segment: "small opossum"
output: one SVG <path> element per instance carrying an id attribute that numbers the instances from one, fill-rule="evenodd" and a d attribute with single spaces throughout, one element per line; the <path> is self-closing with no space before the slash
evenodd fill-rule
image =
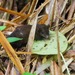
<path id="1" fill-rule="evenodd" d="M 22 25 L 24 26 L 19 26 L 7 37 L 15 37 L 22 38 L 24 39 L 16 42 L 11 43 L 12 47 L 15 48 L 20 48 L 26 45 L 28 41 L 28 39 L 32 25 Z M 35 36 L 35 40 L 37 40 L 48 39 L 49 37 L 49 24 L 48 26 L 44 25 L 41 25 L 37 24 L 36 29 Z"/>

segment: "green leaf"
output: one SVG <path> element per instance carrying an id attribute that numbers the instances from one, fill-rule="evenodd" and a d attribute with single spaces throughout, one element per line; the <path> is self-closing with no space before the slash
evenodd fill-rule
<path id="1" fill-rule="evenodd" d="M 30 72 L 26 72 L 21 75 L 35 75 L 37 74 L 28 73 Z"/>
<path id="2" fill-rule="evenodd" d="M 58 53 L 57 46 L 56 32 L 52 31 L 50 31 L 50 39 L 46 40 L 34 41 L 32 52 L 35 54 L 44 55 L 56 55 Z M 59 32 L 59 34 L 58 32 L 59 37 L 60 51 L 63 53 L 67 48 L 68 44 L 67 40 L 65 36 Z"/>
<path id="3" fill-rule="evenodd" d="M 1 31 L 5 29 L 7 27 L 5 26 L 0 26 L 0 29 Z"/>
<path id="4" fill-rule="evenodd" d="M 8 37 L 7 39 L 10 43 L 18 41 L 24 39 L 22 38 L 12 37 Z"/>
<path id="5" fill-rule="evenodd" d="M 46 73 L 45 75 L 50 75 L 50 73 Z"/>

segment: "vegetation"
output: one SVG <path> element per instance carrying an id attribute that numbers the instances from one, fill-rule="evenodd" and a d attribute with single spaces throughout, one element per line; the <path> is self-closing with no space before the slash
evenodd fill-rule
<path id="1" fill-rule="evenodd" d="M 74 61 L 75 53 L 75 0 L 0 0 L 0 75 L 70 75 L 75 74 L 75 59 Z M 16 27 L 24 25 L 26 25 L 27 24 L 32 25 L 32 27 L 29 36 L 28 41 L 26 46 L 19 48 L 13 48 L 10 43 L 22 40 L 24 38 L 14 37 L 10 38 L 12 37 L 7 38 L 8 35 L 16 29 Z M 37 24 L 44 25 L 42 24 L 48 25 L 50 26 L 49 31 L 49 39 L 38 40 L 34 40 L 35 36 L 35 33 Z"/>

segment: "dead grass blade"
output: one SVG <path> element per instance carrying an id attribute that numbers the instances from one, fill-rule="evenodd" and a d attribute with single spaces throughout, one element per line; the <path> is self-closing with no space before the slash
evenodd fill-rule
<path id="1" fill-rule="evenodd" d="M 7 0 L 4 0 L 0 1 L 0 6 L 3 7 L 6 1 Z"/>
<path id="2" fill-rule="evenodd" d="M 75 10 L 75 1 L 72 1 L 71 7 L 68 15 L 68 19 L 69 21 L 72 17 Z"/>
<path id="3" fill-rule="evenodd" d="M 47 25 L 51 25 L 53 20 L 55 16 L 56 10 L 56 1 L 55 0 L 51 0 L 49 4 L 48 11 L 47 9 L 48 13 L 48 18 L 46 24 Z"/>
<path id="4" fill-rule="evenodd" d="M 33 13 L 35 9 L 38 2 L 38 0 L 33 0 L 32 4 L 31 5 L 30 9 L 28 13 L 29 14 Z"/>
<path id="5" fill-rule="evenodd" d="M 24 13 L 24 12 L 28 11 L 30 4 L 30 2 L 28 2 L 20 12 L 20 13 Z"/>
<path id="6" fill-rule="evenodd" d="M 74 58 L 71 57 L 65 64 L 63 64 L 62 68 L 62 72 L 64 72 L 66 68 L 67 65 L 68 67 L 74 59 Z M 66 66 L 65 65 L 66 63 Z"/>
<path id="7" fill-rule="evenodd" d="M 34 18 L 34 23 L 32 27 L 30 32 L 29 37 L 27 48 L 28 50 L 26 51 L 31 52 L 31 49 L 33 44 L 35 33 L 37 22 L 37 17 Z"/>
<path id="8" fill-rule="evenodd" d="M 46 20 L 47 22 L 48 17 L 47 13 L 46 15 L 44 15 L 38 23 L 39 24 L 45 24 Z"/>
<path id="9" fill-rule="evenodd" d="M 6 51 L 9 57 L 15 65 L 22 75 L 24 73 L 24 69 L 21 63 L 14 50 L 9 43 L 5 37 L 2 33 L 0 30 L 0 42 Z"/>
<path id="10" fill-rule="evenodd" d="M 70 75 L 70 72 L 68 66 L 67 67 L 65 59 L 62 53 L 60 52 L 62 58 L 64 63 L 67 70 L 67 74 Z"/>
<path id="11" fill-rule="evenodd" d="M 36 67 L 37 61 L 37 59 L 33 61 L 33 66 L 31 70 L 31 73 L 33 73 Z"/>
<path id="12" fill-rule="evenodd" d="M 67 26 L 61 30 L 59 31 L 63 34 L 65 34 L 74 28 L 75 24 L 75 20 L 71 20 L 73 21 L 70 21 L 70 23 L 65 25 Z"/>
<path id="13" fill-rule="evenodd" d="M 16 71 L 15 67 L 12 67 L 10 75 L 19 75 Z"/>
<path id="14" fill-rule="evenodd" d="M 40 13 L 43 8 L 51 1 L 49 0 L 47 0 L 39 6 L 35 11 L 35 12 L 31 14 L 29 19 L 30 21 L 34 18 L 36 14 Z"/>
<path id="15" fill-rule="evenodd" d="M 58 56 L 57 54 L 59 68 L 60 68 L 60 75 L 64 75 L 62 73 L 62 68 L 61 61 L 60 50 L 60 46 L 58 33 L 58 26 L 59 20 L 56 16 L 56 36 L 57 44 L 57 48 Z M 60 15 L 60 11 L 61 10 L 57 9 L 57 15 Z M 58 5 L 57 6 L 58 8 Z"/>
<path id="16" fill-rule="evenodd" d="M 9 75 L 10 69 L 10 62 L 9 62 L 6 70 L 5 75 Z"/>
<path id="17" fill-rule="evenodd" d="M 31 14 L 27 15 L 25 16 L 27 17 L 23 18 L 20 16 L 15 18 L 10 21 L 17 23 L 18 23 L 22 21 L 24 18 L 24 22 L 30 15 Z M 21 14 L 27 11 L 30 5 L 30 1 L 20 12 Z"/>
<path id="18" fill-rule="evenodd" d="M 27 17 L 26 16 L 26 14 L 22 14 L 15 11 L 10 10 L 0 7 L 0 10 L 6 12 L 8 12 L 10 14 L 21 16 L 23 18 Z"/>
<path id="19" fill-rule="evenodd" d="M 64 2 L 63 0 L 63 4 L 60 14 L 62 14 L 65 8 L 68 1 L 69 0 L 65 0 Z M 61 2 L 61 4 L 62 4 L 62 3 Z"/>
<path id="20" fill-rule="evenodd" d="M 26 15 L 25 18 L 24 18 L 20 16 L 15 18 L 10 21 L 12 22 L 19 23 L 20 22 L 24 19 L 25 21 L 29 16 L 30 15 Z M 30 6 L 30 1 L 20 12 L 21 14 L 27 11 L 29 6 Z M 6 24 L 8 27 L 12 25 L 13 24 L 7 24 L 9 23 Z"/>
<path id="21" fill-rule="evenodd" d="M 15 53 L 18 54 L 23 54 L 21 55 L 26 54 L 32 54 L 32 52 L 23 52 L 19 51 Z"/>
<path id="22" fill-rule="evenodd" d="M 17 26 L 19 25 L 15 23 L 7 20 L 0 19 L 0 22 L 2 22 L 10 24 L 10 26 L 13 25 Z M 7 26 L 8 26 L 8 25 L 7 24 Z"/>
<path id="23" fill-rule="evenodd" d="M 51 61 L 51 67 L 50 65 L 51 75 L 61 75 L 60 72 L 60 70 L 58 66 L 55 61 Z"/>
<path id="24" fill-rule="evenodd" d="M 4 75 L 2 71 L 0 71 L 0 75 Z"/>
<path id="25" fill-rule="evenodd" d="M 53 58 L 48 59 L 45 63 L 42 64 L 38 67 L 37 68 L 35 72 L 36 74 L 37 75 L 47 68 L 50 67 L 50 63 Z"/>
<path id="26" fill-rule="evenodd" d="M 75 33 L 68 41 L 68 43 L 72 43 L 75 39 Z"/>
<path id="27" fill-rule="evenodd" d="M 34 23 L 32 27 L 30 32 L 28 41 L 27 46 L 27 52 L 31 52 L 32 47 L 33 45 L 35 33 L 37 22 L 37 14 L 36 17 L 34 19 Z M 31 58 L 31 55 L 27 55 L 26 58 L 26 63 L 29 63 Z M 30 72 L 29 71 L 30 68 L 29 64 L 26 68 L 26 71 Z M 25 63 L 25 65 L 26 65 L 26 64 Z"/>

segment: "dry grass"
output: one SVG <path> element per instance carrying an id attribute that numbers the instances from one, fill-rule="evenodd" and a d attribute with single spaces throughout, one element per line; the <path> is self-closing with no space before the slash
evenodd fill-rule
<path id="1" fill-rule="evenodd" d="M 37 9 L 36 7 L 39 0 L 35 0 L 31 1 L 32 0 L 26 0 L 28 1 L 24 7 L 23 5 L 23 9 L 19 12 L 18 13 L 16 8 L 17 8 L 15 0 L 0 0 L 0 25 L 6 25 L 7 28 L 3 31 L 0 31 L 0 42 L 4 48 L 0 47 L 0 61 L 1 59 L 0 66 L 0 75 L 18 75 L 19 75 L 17 70 L 16 72 L 16 68 L 19 70 L 19 73 L 22 74 L 26 71 L 32 73 L 37 72 L 37 74 L 44 75 L 48 73 L 51 73 L 53 75 L 64 75 L 64 74 L 65 69 L 67 68 L 68 75 L 71 75 L 70 71 L 68 70 L 67 66 L 73 62 L 74 60 L 75 55 L 74 53 L 72 57 L 72 55 L 73 51 L 70 55 L 70 57 L 66 57 L 64 58 L 65 55 L 63 55 L 63 57 L 60 53 L 60 48 L 58 35 L 58 31 L 59 31 L 63 34 L 64 34 L 67 39 L 69 44 L 67 49 L 68 51 L 72 50 L 74 51 L 75 49 L 75 1 L 73 0 L 45 0 Z M 31 51 L 34 40 L 35 32 L 37 23 L 39 24 L 43 24 L 50 25 L 50 30 L 52 30 L 56 32 L 57 36 L 58 54 L 58 64 L 56 63 L 57 61 L 52 59 L 52 56 L 45 56 L 33 55 Z M 11 31 L 12 32 L 14 28 L 20 25 L 24 25 L 25 23 L 33 25 L 31 30 L 28 43 L 26 48 L 23 48 L 24 50 L 26 49 L 26 52 L 21 51 L 17 52 L 11 46 L 8 42 L 6 38 L 3 33 Z M 65 59 L 65 63 L 68 65 L 65 67 L 63 63 L 63 62 L 60 61 Z M 75 70 L 72 65 L 72 67 L 70 69 L 74 71 L 75 73 Z M 17 67 L 15 68 L 13 65 L 10 64 L 13 64 Z M 9 57 L 9 61 L 7 61 L 8 59 Z M 67 51 L 65 52 L 66 54 L 67 52 Z M 66 55 L 69 56 L 69 55 L 70 54 Z M 61 57 L 61 55 L 62 56 L 62 60 Z M 39 67 L 40 71 L 38 69 Z M 4 58 L 4 62 L 3 60 Z M 70 61 L 69 63 L 69 59 Z M 50 66 L 49 64 L 50 62 Z"/>

